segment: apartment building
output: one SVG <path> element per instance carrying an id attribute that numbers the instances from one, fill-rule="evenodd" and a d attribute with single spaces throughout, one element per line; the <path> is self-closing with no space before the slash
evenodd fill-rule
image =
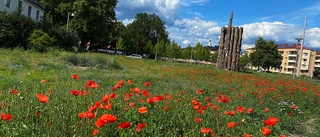
<path id="1" fill-rule="evenodd" d="M 301 52 L 301 46 L 300 44 L 296 44 L 290 45 L 287 44 L 281 45 L 282 44 L 278 45 L 278 52 L 281 54 L 282 58 L 282 62 L 280 68 L 281 69 L 271 68 L 270 69 L 271 72 L 275 72 L 294 75 L 293 74 L 301 76 L 313 76 L 313 72 L 316 66 L 320 68 L 320 52 L 316 55 L 316 51 L 309 48 L 307 48 L 303 47 Z M 248 55 L 253 52 L 255 52 L 251 49 L 247 49 L 246 51 Z M 257 67 L 252 67 L 252 69 L 257 69 Z M 299 68 L 300 66 L 300 72 L 298 72 Z M 299 63 L 299 59 L 300 57 L 300 61 Z"/>
<path id="2" fill-rule="evenodd" d="M 3 10 L 10 12 L 17 11 L 15 10 L 21 9 L 21 14 L 28 16 L 34 20 L 38 22 L 44 14 L 45 12 L 45 6 L 36 0 L 0 0 L 0 11 L 5 11 Z"/>

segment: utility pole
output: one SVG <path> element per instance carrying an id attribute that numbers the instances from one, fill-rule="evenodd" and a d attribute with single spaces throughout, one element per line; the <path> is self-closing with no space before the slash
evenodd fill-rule
<path id="1" fill-rule="evenodd" d="M 302 53 L 303 46 L 305 39 L 305 34 L 306 24 L 307 18 L 305 15 L 304 26 L 304 27 L 301 40 L 302 40 L 302 42 L 300 48 L 300 55 L 298 63 L 298 68 L 297 77 L 300 77 L 300 68 L 301 70 L 300 66 L 301 67 Z"/>

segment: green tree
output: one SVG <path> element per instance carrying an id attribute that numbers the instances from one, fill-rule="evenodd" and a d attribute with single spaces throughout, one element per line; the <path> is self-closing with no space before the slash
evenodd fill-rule
<path id="1" fill-rule="evenodd" d="M 137 49 L 138 53 L 142 54 L 143 53 L 149 52 L 150 51 L 145 51 L 148 41 L 151 40 L 153 45 L 156 46 L 158 41 L 159 42 L 163 41 L 165 45 L 165 43 L 169 43 L 168 36 L 168 32 L 166 31 L 165 24 L 156 14 L 138 13 L 135 18 L 135 19 L 132 23 L 128 24 L 126 30 L 127 36 L 130 36 L 135 41 L 132 43 L 138 43 L 129 46 L 138 46 L 135 48 L 130 48 L 133 49 Z M 162 46 L 163 45 L 159 44 L 159 49 L 161 45 Z"/>
<path id="2" fill-rule="evenodd" d="M 22 15 L 17 11 L 9 13 L 5 11 L 0 11 L 0 20 L 1 24 L 0 31 L 0 39 L 1 47 L 12 48 L 18 47 L 22 47 L 25 49 L 29 49 L 27 40 L 30 36 L 33 31 L 37 26 L 37 23 L 35 22 L 30 18 L 24 15 Z"/>
<path id="3" fill-rule="evenodd" d="M 212 62 L 216 63 L 217 61 L 218 56 L 218 52 L 214 52 L 216 53 L 212 54 L 211 59 Z"/>
<path id="4" fill-rule="evenodd" d="M 182 56 L 180 56 L 184 59 L 191 59 L 191 56 L 192 48 L 189 44 L 185 49 L 182 50 Z"/>
<path id="5" fill-rule="evenodd" d="M 261 67 L 264 69 L 269 71 L 269 68 L 272 67 L 276 68 L 280 68 L 281 63 L 282 61 L 282 57 L 278 52 L 277 45 L 271 40 L 268 42 L 261 37 L 259 37 L 259 38 L 256 42 L 254 49 L 253 47 L 253 52 L 250 56 L 250 61 L 251 61 L 253 66 Z"/>
<path id="6" fill-rule="evenodd" d="M 246 69 L 246 66 L 250 63 L 250 59 L 248 55 L 249 54 L 244 54 L 246 55 L 242 55 L 240 58 L 239 66 L 241 70 L 242 68 L 245 72 Z"/>
<path id="7" fill-rule="evenodd" d="M 172 58 L 180 58 L 181 56 L 182 50 L 181 52 L 181 47 L 174 41 L 172 41 L 170 45 L 166 48 L 166 53 L 167 57 Z"/>
<path id="8" fill-rule="evenodd" d="M 74 17 L 70 22 L 70 29 L 76 30 L 78 34 L 81 39 L 81 47 L 79 48 L 85 48 L 85 44 L 89 41 L 90 41 L 90 47 L 97 43 L 101 43 L 103 41 L 110 41 L 112 37 L 109 36 L 114 33 L 112 28 L 116 22 L 115 13 L 115 7 L 118 1 L 116 0 L 100 0 L 96 1 L 88 0 L 75 0 L 75 1 L 72 6 L 72 12 L 74 13 Z"/>
<path id="9" fill-rule="evenodd" d="M 31 46 L 31 48 L 39 52 L 46 52 L 49 47 L 51 47 L 54 42 L 54 39 L 52 38 L 47 34 L 41 30 L 35 29 L 31 35 L 28 39 L 29 42 Z"/>

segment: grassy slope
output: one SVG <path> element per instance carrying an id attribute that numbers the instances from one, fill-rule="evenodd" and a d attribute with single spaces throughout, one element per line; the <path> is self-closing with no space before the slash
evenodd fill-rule
<path id="1" fill-rule="evenodd" d="M 132 80 L 135 87 L 142 87 L 144 82 L 148 81 L 152 83 L 152 87 L 150 91 L 151 96 L 160 94 L 164 95 L 168 93 L 177 94 L 184 90 L 188 95 L 188 98 L 179 104 L 189 104 L 191 96 L 202 101 L 206 96 L 211 96 L 212 100 L 217 97 L 213 94 L 226 94 L 235 100 L 225 105 L 220 105 L 221 111 L 234 109 L 239 105 L 247 107 L 251 107 L 257 110 L 252 117 L 245 118 L 248 123 L 247 126 L 255 126 L 260 128 L 262 119 L 270 115 L 275 115 L 281 118 L 281 122 L 280 126 L 274 128 L 274 134 L 290 134 L 319 135 L 319 132 L 309 133 L 304 127 L 295 125 L 301 124 L 308 119 L 315 119 L 317 123 L 313 127 L 316 131 L 320 131 L 319 119 L 320 107 L 318 101 L 320 100 L 318 96 L 314 96 L 314 88 L 319 87 L 312 80 L 306 79 L 299 79 L 291 82 L 291 76 L 285 75 L 260 73 L 254 74 L 237 73 L 217 70 L 212 66 L 208 65 L 198 65 L 166 62 L 160 61 L 140 59 L 133 59 L 122 56 L 114 56 L 102 54 L 90 53 L 81 54 L 52 52 L 44 54 L 35 53 L 30 51 L 25 52 L 18 50 L 11 51 L 2 49 L 0 53 L 0 102 L 3 104 L 0 113 L 13 113 L 15 118 L 20 120 L 20 122 L 10 122 L 1 130 L 0 134 L 9 135 L 33 134 L 38 135 L 45 133 L 49 135 L 62 136 L 90 134 L 94 127 L 89 126 L 81 130 L 76 127 L 79 123 L 76 114 L 83 111 L 87 108 L 88 104 L 99 101 L 104 94 L 112 92 L 111 87 L 121 80 Z M 295 103 L 304 113 L 298 116 L 289 118 L 287 115 L 275 110 L 279 110 L 277 103 L 290 100 Z M 89 78 L 99 84 L 99 88 L 91 90 L 89 96 L 82 97 L 81 100 L 70 95 L 70 89 L 82 90 L 85 83 Z M 186 115 L 180 116 L 180 111 L 184 111 L 185 108 L 180 108 L 170 116 L 174 117 L 178 115 L 178 119 L 184 117 L 191 119 L 191 122 L 184 122 L 183 127 L 186 128 L 192 126 L 192 120 L 196 115 L 196 113 L 191 113 Z M 39 104 L 35 96 L 38 93 L 45 93 L 48 92 L 55 92 L 50 98 L 50 103 L 46 104 Z M 237 134 L 250 133 L 256 136 L 260 135 L 260 130 L 251 128 L 240 128 L 231 133 Z M 81 67 L 68 64 L 68 60 L 74 56 L 85 60 Z M 216 119 L 211 119 L 211 122 L 206 122 L 193 128 L 199 128 L 202 126 L 221 126 Z M 259 102 L 264 102 L 271 111 L 269 115 L 265 113 Z M 20 93 L 19 98 L 10 95 L 10 89 L 17 89 Z M 70 78 L 73 73 L 80 75 L 80 80 L 75 81 Z M 44 114 L 38 119 L 31 115 L 38 111 Z M 193 131 L 183 133 L 190 136 L 197 135 L 199 130 Z M 200 96 L 194 93 L 199 89 L 203 89 L 206 92 Z M 227 133 L 225 128 L 218 128 L 214 131 L 221 133 Z M 49 120 L 52 126 L 48 129 L 45 125 Z M 38 81 L 44 79 L 48 81 L 44 85 Z M 302 93 L 303 88 L 308 88 L 308 93 Z M 114 113 L 118 113 L 120 107 L 115 107 Z M 262 100 L 257 100 L 258 95 L 263 95 Z M 129 86 L 125 89 L 118 92 L 127 92 Z M 243 99 L 237 99 L 241 92 Z M 233 118 L 224 120 L 240 120 L 233 117 Z M 269 89 L 274 87 L 276 87 L 275 91 Z M 15 127 L 15 130 L 5 130 Z M 213 117 L 207 113 L 206 117 Z M 148 132 L 144 134 L 153 135 Z M 161 132 L 156 134 L 163 135 Z M 265 89 L 267 93 L 263 94 Z M 84 129 L 89 131 L 83 132 Z"/>

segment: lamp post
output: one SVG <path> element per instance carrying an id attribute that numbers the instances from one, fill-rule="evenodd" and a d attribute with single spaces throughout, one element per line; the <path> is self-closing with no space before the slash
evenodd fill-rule
<path id="1" fill-rule="evenodd" d="M 68 30 L 68 26 L 70 17 L 70 14 L 73 18 L 74 14 L 69 12 L 68 11 L 67 22 L 66 30 Z"/>
<path id="2" fill-rule="evenodd" d="M 299 61 L 297 62 L 297 58 L 296 61 L 294 72 L 293 78 L 294 80 L 294 75 L 295 75 L 297 75 L 297 78 L 298 76 L 298 74 L 297 74 L 296 73 L 297 65 L 298 63 L 298 69 L 299 67 L 300 68 L 300 60 L 301 62 L 300 57 L 301 55 L 302 57 L 302 45 L 300 43 L 301 40 L 303 40 L 303 38 L 294 38 L 298 41 L 298 45 L 299 43 L 301 48 L 300 51 L 300 55 L 299 57 L 298 55 Z M 298 72 L 299 71 L 301 70 L 299 68 L 298 71 L 297 70 L 297 73 L 298 73 Z M 297 52 L 298 54 L 298 50 L 297 48 Z"/>
<path id="3" fill-rule="evenodd" d="M 299 38 L 297 39 L 299 43 L 299 40 L 302 40 L 302 43 L 299 44 L 301 44 L 300 47 L 300 55 L 298 63 L 298 68 L 297 77 L 300 77 L 300 69 L 302 68 L 300 68 L 302 57 L 302 52 L 304 41 L 305 34 L 306 24 L 307 18 L 305 15 L 304 26 L 303 33 L 302 34 L 302 38 Z"/>
<path id="4" fill-rule="evenodd" d="M 157 60 L 157 56 L 158 46 L 158 37 L 157 30 L 153 29 L 151 32 L 154 38 L 155 37 L 157 39 L 156 48 L 155 60 Z"/>

